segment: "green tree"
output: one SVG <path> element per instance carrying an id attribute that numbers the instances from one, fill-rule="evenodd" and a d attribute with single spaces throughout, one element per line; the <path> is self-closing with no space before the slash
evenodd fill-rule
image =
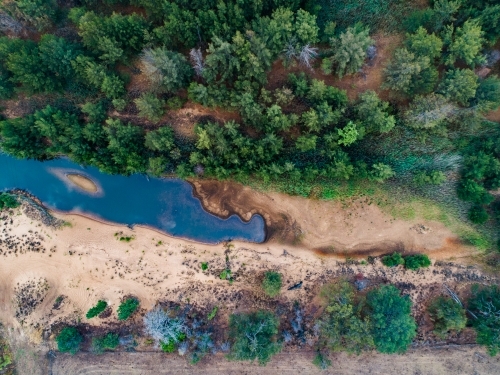
<path id="1" fill-rule="evenodd" d="M 136 312 L 139 307 L 139 300 L 135 298 L 127 298 L 120 304 L 117 311 L 118 319 L 121 320 L 126 320 L 132 315 Z"/>
<path id="2" fill-rule="evenodd" d="M 57 2 L 54 0 L 4 0 L 0 6 L 0 9 L 4 10 L 13 17 L 19 20 L 27 23 L 35 27 L 40 31 L 49 27 L 55 18 L 57 7 Z"/>
<path id="3" fill-rule="evenodd" d="M 0 193 L 0 210 L 4 209 L 5 208 L 9 208 L 11 209 L 20 206 L 20 203 L 15 195 L 13 195 L 6 193 Z"/>
<path id="4" fill-rule="evenodd" d="M 278 295 L 281 289 L 282 285 L 282 278 L 280 273 L 272 271 L 269 271 L 265 273 L 264 278 L 262 283 L 262 287 L 265 293 L 270 297 L 274 297 Z"/>
<path id="5" fill-rule="evenodd" d="M 80 349 L 81 344 L 83 340 L 82 336 L 76 327 L 67 327 L 69 326 L 63 328 L 56 338 L 57 345 L 60 352 L 68 352 L 71 354 L 76 354 Z"/>
<path id="6" fill-rule="evenodd" d="M 429 306 L 428 311 L 431 319 L 434 323 L 434 333 L 439 337 L 443 339 L 447 336 L 450 331 L 454 331 L 459 332 L 465 328 L 467 321 L 465 310 L 462 306 L 452 299 L 441 296 L 433 300 Z"/>
<path id="7" fill-rule="evenodd" d="M 473 326 L 478 334 L 476 339 L 479 344 L 487 346 L 490 355 L 496 355 L 500 350 L 500 290 L 498 286 L 493 285 L 485 287 L 475 284 L 472 288 L 472 295 L 468 302 L 468 309 L 473 312 L 476 318 L 471 320 Z"/>
<path id="8" fill-rule="evenodd" d="M 339 137 L 338 144 L 340 145 L 349 146 L 353 144 L 358 139 L 359 133 L 357 127 L 355 123 L 351 121 L 349 121 L 347 125 L 343 128 L 341 128 L 337 129 Z"/>
<path id="9" fill-rule="evenodd" d="M 395 125 L 396 121 L 394 116 L 388 114 L 389 106 L 389 102 L 381 101 L 376 93 L 371 90 L 367 90 L 359 96 L 359 102 L 356 104 L 355 109 L 358 118 L 366 130 L 367 133 L 372 132 L 385 133 L 390 131 Z"/>
<path id="10" fill-rule="evenodd" d="M 432 60 L 440 57 L 443 47 L 443 43 L 441 39 L 433 33 L 429 34 L 425 28 L 419 27 L 415 33 L 411 34 L 407 34 L 405 43 L 409 51 L 413 53 L 418 56 L 426 56 Z"/>
<path id="11" fill-rule="evenodd" d="M 99 300 L 96 305 L 89 309 L 86 315 L 86 319 L 90 319 L 97 316 L 103 312 L 107 307 L 108 305 L 106 301 L 100 300 Z"/>
<path id="12" fill-rule="evenodd" d="M 452 101 L 457 102 L 463 105 L 467 105 L 470 99 L 476 96 L 476 91 L 479 85 L 477 76 L 471 69 L 455 69 L 447 72 L 443 81 L 439 87 L 439 91 L 448 99 Z"/>
<path id="13" fill-rule="evenodd" d="M 183 55 L 179 53 L 170 51 L 163 47 L 159 47 L 152 49 L 145 49 L 142 54 L 141 58 L 142 66 L 152 85 L 152 89 L 158 92 L 162 92 L 173 93 L 186 86 L 192 75 L 192 69 Z"/>
<path id="14" fill-rule="evenodd" d="M 156 130 L 150 131 L 146 134 L 145 139 L 145 146 L 152 151 L 165 152 L 171 151 L 175 145 L 174 140 L 174 133 L 171 127 L 167 126 L 163 126 Z"/>
<path id="15" fill-rule="evenodd" d="M 384 87 L 391 89 L 391 90 L 403 92 L 408 94 L 412 93 L 412 89 L 415 81 L 420 79 L 420 74 L 430 67 L 430 60 L 428 56 L 419 56 L 411 52 L 404 48 L 401 48 L 396 50 L 393 58 L 384 71 L 385 75 L 385 80 Z"/>
<path id="16" fill-rule="evenodd" d="M 281 351 L 281 344 L 275 340 L 278 332 L 279 320 L 273 313 L 264 310 L 260 310 L 256 312 L 236 314 L 231 314 L 229 322 L 229 336 L 232 343 L 231 351 L 228 357 L 231 360 L 253 360 L 257 359 L 260 364 L 264 365 L 276 354 Z"/>
<path id="17" fill-rule="evenodd" d="M 495 5 L 486 7 L 481 13 L 479 17 L 479 22 L 486 38 L 493 46 L 500 37 L 500 5 Z"/>
<path id="18" fill-rule="evenodd" d="M 359 305 L 355 303 L 354 294 L 354 288 L 346 281 L 339 282 L 325 286 L 321 291 L 320 295 L 325 301 L 327 305 L 320 320 L 321 338 L 325 340 L 326 346 L 333 351 L 346 351 L 350 353 L 359 353 L 364 350 L 371 350 L 374 346 L 374 342 L 370 330 L 370 322 L 369 317 L 361 317 Z"/>
<path id="19" fill-rule="evenodd" d="M 315 135 L 305 135 L 298 137 L 296 143 L 296 148 L 302 152 L 304 152 L 316 149 L 316 145 L 318 137 Z"/>
<path id="20" fill-rule="evenodd" d="M 407 349 L 416 335 L 416 331 L 417 325 L 411 315 L 411 301 L 408 295 L 402 297 L 399 290 L 392 285 L 385 285 L 372 290 L 367 294 L 366 303 L 367 314 L 370 318 L 371 324 L 371 331 L 376 349 L 383 353 L 404 353 Z"/>
<path id="21" fill-rule="evenodd" d="M 38 159 L 41 160 L 50 158 L 50 154 L 47 154 L 46 147 L 43 136 L 39 128 L 35 126 L 35 119 L 33 115 L 25 117 L 5 120 L 0 122 L 1 147 L 3 151 L 18 158 Z"/>
<path id="22" fill-rule="evenodd" d="M 346 74 L 352 74 L 357 72 L 363 65 L 366 58 L 366 52 L 368 47 L 375 42 L 369 37 L 369 28 L 364 28 L 361 24 L 357 24 L 353 27 L 350 27 L 337 38 L 332 38 L 330 43 L 334 52 L 331 62 L 336 63 L 336 73 L 340 78 Z M 329 69 L 327 61 L 323 66 L 326 70 L 327 74 Z"/>
<path id="23" fill-rule="evenodd" d="M 134 100 L 135 104 L 139 111 L 139 116 L 146 118 L 152 122 L 157 123 L 162 117 L 164 113 L 164 109 L 165 103 L 152 93 L 143 93 L 140 97 Z"/>
<path id="24" fill-rule="evenodd" d="M 451 25 L 446 28 L 445 44 L 449 44 L 448 51 L 448 55 L 445 62 L 449 65 L 453 65 L 457 60 L 461 60 L 471 66 L 482 63 L 484 62 L 484 58 L 481 54 L 482 48 L 484 42 L 483 35 L 484 34 L 477 20 L 466 20 L 462 27 L 457 27 L 456 30 Z"/>
<path id="25" fill-rule="evenodd" d="M 479 111 L 483 113 L 496 110 L 500 105 L 500 79 L 495 76 L 491 76 L 480 81 L 477 89 L 475 97 L 472 101 L 472 103 Z"/>
<path id="26" fill-rule="evenodd" d="M 319 28 L 316 22 L 316 16 L 302 9 L 299 9 L 296 14 L 294 29 L 295 35 L 299 44 L 302 46 L 304 45 L 313 44 L 318 42 L 318 36 Z"/>
<path id="27" fill-rule="evenodd" d="M 489 215 L 485 209 L 482 205 L 477 204 L 472 207 L 469 211 L 468 217 L 470 221 L 476 224 L 483 224 L 489 219 Z"/>

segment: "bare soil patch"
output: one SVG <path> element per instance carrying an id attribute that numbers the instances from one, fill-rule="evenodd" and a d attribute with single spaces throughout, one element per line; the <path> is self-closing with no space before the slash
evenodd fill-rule
<path id="1" fill-rule="evenodd" d="M 313 71 L 298 65 L 290 68 L 284 68 L 282 60 L 275 61 L 271 71 L 268 75 L 268 89 L 274 89 L 279 88 L 286 84 L 288 73 L 297 73 L 303 71 L 312 78 L 325 81 L 326 84 L 346 90 L 350 100 L 357 98 L 358 94 L 368 90 L 373 90 L 377 92 L 382 99 L 388 100 L 389 91 L 380 89 L 383 82 L 383 71 L 391 57 L 395 49 L 400 45 L 403 38 L 401 35 L 392 35 L 376 34 L 372 37 L 375 41 L 375 45 L 377 48 L 377 55 L 375 59 L 363 67 L 361 72 L 352 75 L 346 76 L 340 79 L 334 74 L 325 75 L 320 68 L 320 60 L 316 63 Z"/>

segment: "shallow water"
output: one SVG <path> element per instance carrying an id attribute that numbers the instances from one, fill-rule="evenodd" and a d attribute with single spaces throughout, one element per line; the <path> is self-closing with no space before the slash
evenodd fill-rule
<path id="1" fill-rule="evenodd" d="M 197 198 L 193 196 L 193 187 L 188 183 L 178 179 L 168 179 L 148 178 L 142 175 L 133 175 L 129 177 L 105 174 L 92 167 L 84 168 L 66 159 L 60 159 L 44 162 L 16 159 L 0 153 L 0 191 L 16 188 L 23 189 L 38 197 L 47 207 L 64 212 L 77 213 L 87 216 L 117 223 L 131 225 L 137 224 L 151 226 L 174 236 L 186 238 L 206 243 L 216 243 L 227 240 L 236 239 L 254 242 L 263 242 L 265 238 L 265 226 L 263 218 L 255 214 L 247 224 L 235 215 L 225 220 L 219 218 L 205 211 Z M 69 173 L 78 173 L 92 180 L 98 187 L 98 193 L 88 193 L 71 183 L 65 175 Z"/>

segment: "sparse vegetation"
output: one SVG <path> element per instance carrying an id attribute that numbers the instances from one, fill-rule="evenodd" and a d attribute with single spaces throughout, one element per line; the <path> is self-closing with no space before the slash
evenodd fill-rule
<path id="1" fill-rule="evenodd" d="M 273 271 L 268 271 L 264 274 L 264 278 L 262 282 L 262 287 L 264 291 L 269 297 L 273 297 L 277 296 L 280 292 L 282 285 L 282 281 L 281 274 L 277 272 Z"/>
<path id="2" fill-rule="evenodd" d="M 401 254 L 396 252 L 391 255 L 389 255 L 382 257 L 382 262 L 385 266 L 390 267 L 394 267 L 400 265 L 404 265 L 405 261 L 401 255 Z"/>
<path id="3" fill-rule="evenodd" d="M 92 338 L 92 351 L 98 354 L 102 353 L 106 350 L 112 350 L 116 348 L 119 344 L 119 335 L 111 332 L 103 336 L 97 337 Z"/>
<path id="4" fill-rule="evenodd" d="M 420 268 L 425 268 L 430 266 L 431 262 L 429 258 L 426 254 L 418 254 L 414 255 L 404 256 L 404 264 L 405 268 L 412 270 L 416 270 Z"/>

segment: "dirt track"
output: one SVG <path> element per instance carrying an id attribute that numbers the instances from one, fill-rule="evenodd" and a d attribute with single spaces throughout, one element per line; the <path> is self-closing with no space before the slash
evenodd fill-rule
<path id="1" fill-rule="evenodd" d="M 500 357 L 489 357 L 482 348 L 473 346 L 445 349 L 426 349 L 412 350 L 403 356 L 394 355 L 368 354 L 357 356 L 352 356 L 342 353 L 331 355 L 332 367 L 322 372 L 311 363 L 315 352 L 289 353 L 283 353 L 277 356 L 265 367 L 244 362 L 229 362 L 220 356 L 212 357 L 208 360 L 195 366 L 190 365 L 186 360 L 175 355 L 167 355 L 160 353 L 110 353 L 100 356 L 88 354 L 80 354 L 73 356 L 58 354 L 52 365 L 52 375 L 84 375 L 93 374 L 98 375 L 195 374 L 213 375 L 230 374 L 280 375 L 285 374 L 324 374 L 347 375 L 357 374 L 390 375 L 413 375 L 420 374 L 424 375 L 496 374 L 500 373 Z"/>

